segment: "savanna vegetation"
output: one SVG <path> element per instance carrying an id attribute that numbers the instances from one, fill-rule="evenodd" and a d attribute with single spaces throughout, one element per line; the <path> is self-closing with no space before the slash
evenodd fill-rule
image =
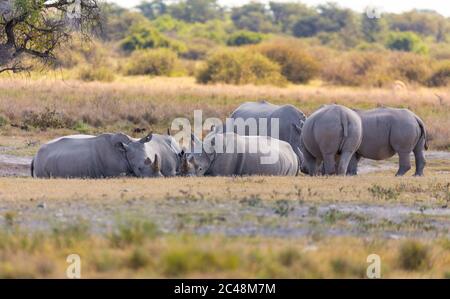
<path id="1" fill-rule="evenodd" d="M 264 100 L 277 104 L 293 104 L 308 115 L 323 104 L 334 103 L 365 109 L 382 106 L 410 108 L 426 122 L 431 150 L 450 151 L 450 20 L 436 12 L 415 10 L 399 14 L 383 13 L 379 19 L 331 3 L 312 7 L 296 2 L 270 2 L 266 5 L 255 2 L 230 8 L 222 6 L 215 0 L 146 1 L 133 10 L 91 0 L 82 0 L 83 19 L 68 24 L 62 12 L 68 9 L 66 1 L 19 0 L 13 8 L 0 1 L 0 174 L 11 176 L 11 167 L 17 167 L 19 175 L 30 172 L 28 164 L 12 165 L 2 157 L 30 159 L 41 145 L 55 137 L 76 133 L 91 134 L 121 131 L 135 137 L 151 131 L 164 134 L 175 117 L 193 118 L 193 110 L 201 109 L 204 117 L 224 118 L 242 102 Z M 66 257 L 75 252 L 82 258 L 82 277 L 178 277 L 281 278 L 366 277 L 367 256 L 376 252 L 382 259 L 382 277 L 450 278 L 449 204 L 450 197 L 448 153 L 432 152 L 423 178 L 394 178 L 395 157 L 374 172 L 355 177 L 279 178 L 270 177 L 141 179 L 121 178 L 106 180 L 44 180 L 25 178 L 0 178 L 0 277 L 65 277 Z"/>

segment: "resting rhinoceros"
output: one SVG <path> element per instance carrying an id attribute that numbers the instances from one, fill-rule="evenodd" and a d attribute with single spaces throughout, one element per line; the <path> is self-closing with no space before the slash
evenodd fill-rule
<path id="1" fill-rule="evenodd" d="M 421 176 L 425 165 L 424 150 L 428 149 L 426 128 L 422 120 L 416 115 L 408 109 L 384 108 L 379 108 L 365 111 L 361 110 L 356 110 L 362 121 L 363 132 L 362 143 L 350 162 L 348 174 L 357 174 L 357 164 L 361 157 L 376 160 L 381 160 L 389 158 L 398 153 L 399 157 L 399 168 L 396 175 L 400 176 L 405 174 L 411 168 L 410 161 L 410 153 L 413 152 L 415 156 L 416 170 L 415 175 Z"/>
<path id="2" fill-rule="evenodd" d="M 190 175 L 231 176 L 236 175 L 240 176 L 255 175 L 284 176 L 293 176 L 297 175 L 299 168 L 299 162 L 297 157 L 291 146 L 286 142 L 266 136 L 242 136 L 232 132 L 224 133 L 213 132 L 206 136 L 203 142 L 193 136 L 193 141 L 192 148 L 196 144 L 202 149 L 198 152 L 193 152 L 183 155 L 182 172 L 186 175 Z"/>
<path id="3" fill-rule="evenodd" d="M 241 119 L 247 126 L 240 131 L 235 127 L 231 130 L 223 130 L 226 131 L 233 131 L 236 133 L 243 135 L 264 135 L 273 137 L 289 143 L 297 155 L 302 161 L 302 154 L 299 149 L 301 132 L 303 124 L 306 118 L 304 113 L 292 105 L 275 105 L 265 101 L 261 101 L 257 102 L 248 102 L 244 103 L 231 113 L 229 118 L 234 120 L 235 125 L 239 126 L 239 122 L 238 119 Z M 271 121 L 273 119 L 279 119 L 279 132 L 275 132 Z M 252 131 L 248 128 L 253 118 L 256 125 L 256 131 Z M 260 119 L 266 119 L 267 128 L 261 128 Z"/>
<path id="4" fill-rule="evenodd" d="M 161 163 L 158 155 L 150 156 L 145 146 L 153 139 L 151 134 L 139 140 L 130 137 L 122 133 L 114 134 L 107 133 L 98 136 L 84 135 L 75 135 L 58 138 L 49 142 L 41 147 L 32 162 L 31 169 L 32 175 L 37 177 L 88 178 L 114 177 L 124 175 L 143 177 L 161 176 L 160 167 Z"/>
<path id="5" fill-rule="evenodd" d="M 320 165 L 323 160 L 324 168 L 324 174 L 329 175 L 334 174 L 345 175 L 351 158 L 358 148 L 361 142 L 362 136 L 362 126 L 360 117 L 353 111 L 343 106 L 342 105 L 324 105 L 307 118 L 303 127 L 300 147 L 304 156 L 304 162 L 302 165 L 302 171 L 311 175 L 316 175 L 321 170 Z M 340 156 L 338 166 L 336 171 L 336 156 Z"/>

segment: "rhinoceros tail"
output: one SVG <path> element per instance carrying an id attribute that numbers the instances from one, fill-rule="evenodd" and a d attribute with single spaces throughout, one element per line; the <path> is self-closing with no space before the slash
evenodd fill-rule
<path id="1" fill-rule="evenodd" d="M 31 177 L 34 177 L 34 157 L 31 162 L 31 169 L 30 167 L 31 173 Z"/>
<path id="2" fill-rule="evenodd" d="M 425 150 L 428 150 L 428 147 L 427 134 L 425 126 L 422 120 L 417 116 L 415 116 L 417 122 L 421 130 L 421 138 L 425 139 L 424 140 L 424 146 Z"/>
<path id="3" fill-rule="evenodd" d="M 346 114 L 341 111 L 340 115 L 342 130 L 343 128 L 343 136 L 341 142 L 339 146 L 338 151 L 340 153 L 348 136 L 348 119 Z"/>

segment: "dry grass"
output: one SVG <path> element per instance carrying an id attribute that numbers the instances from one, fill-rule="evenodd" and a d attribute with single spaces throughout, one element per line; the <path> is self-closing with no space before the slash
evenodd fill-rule
<path id="1" fill-rule="evenodd" d="M 180 192 L 195 197 L 199 194 L 211 199 L 228 199 L 241 198 L 253 195 L 268 200 L 282 198 L 292 200 L 303 200 L 309 202 L 374 202 L 378 197 L 370 189 L 375 185 L 381 185 L 385 190 L 393 189 L 399 194 L 395 202 L 412 204 L 417 203 L 429 204 L 438 206 L 444 204 L 446 200 L 446 194 L 440 192 L 447 191 L 450 178 L 450 167 L 448 161 L 441 166 L 438 172 L 427 168 L 425 177 L 394 177 L 392 171 L 352 177 L 238 177 L 234 178 L 220 177 L 187 178 L 139 179 L 129 178 L 94 180 L 72 179 L 56 179 L 0 178 L 0 201 L 17 203 L 43 199 L 50 201 L 69 201 L 75 198 L 91 201 L 101 201 L 107 198 L 111 200 L 124 200 L 144 197 L 156 200 L 180 196 Z M 382 204 L 389 202 L 381 200 L 376 202 Z"/>
<path id="2" fill-rule="evenodd" d="M 117 130 L 131 132 L 134 127 L 150 127 L 156 131 L 164 131 L 174 118 L 182 116 L 192 118 L 194 109 L 202 109 L 205 117 L 225 117 L 242 102 L 263 99 L 279 104 L 292 103 L 308 114 L 312 112 L 321 105 L 327 103 L 339 103 L 355 108 L 367 108 L 381 106 L 408 107 L 423 118 L 428 128 L 432 147 L 438 149 L 448 149 L 450 141 L 450 94 L 448 89 L 413 88 L 400 90 L 395 89 L 357 88 L 326 86 L 290 86 L 286 88 L 251 86 L 213 85 L 205 86 L 196 84 L 193 78 L 168 78 L 122 77 L 111 83 L 101 83 L 97 82 L 87 83 L 72 80 L 62 81 L 60 76 L 18 79 L 14 78 L 4 78 L 0 80 L 0 112 L 12 123 L 21 124 L 29 111 L 40 113 L 47 108 L 55 110 L 61 118 L 60 122 L 72 124 L 74 128 L 77 122 L 81 121 L 89 125 L 92 131 Z"/>

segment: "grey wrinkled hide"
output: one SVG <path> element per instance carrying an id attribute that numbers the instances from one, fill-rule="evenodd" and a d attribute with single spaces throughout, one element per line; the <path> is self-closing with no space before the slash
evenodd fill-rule
<path id="1" fill-rule="evenodd" d="M 236 175 L 240 176 L 257 175 L 280 176 L 293 176 L 297 175 L 299 168 L 298 158 L 290 145 L 286 142 L 265 136 L 243 136 L 230 132 L 226 133 L 212 133 L 207 136 L 203 144 L 204 149 L 202 153 L 195 153 L 185 154 L 182 168 L 185 175 L 195 175 L 200 176 L 204 175 L 215 176 L 232 176 Z M 276 163 L 270 164 L 263 164 L 260 157 L 267 157 L 272 154 L 277 157 Z M 223 140 L 223 149 L 221 152 L 212 150 L 211 144 L 221 144 L 219 140 Z M 257 152 L 250 152 L 249 147 L 250 144 L 259 144 Z M 239 152 L 235 150 L 231 153 L 226 152 L 235 145 Z M 209 150 L 204 148 L 209 146 Z"/>
<path id="2" fill-rule="evenodd" d="M 147 153 L 151 157 L 155 157 L 156 154 L 160 159 L 160 170 L 163 176 L 167 176 L 168 177 L 177 175 L 179 171 L 180 163 L 180 159 L 179 154 L 182 152 L 178 144 L 173 137 L 169 136 L 161 135 L 157 134 L 153 134 L 151 141 L 145 144 Z"/>
<path id="3" fill-rule="evenodd" d="M 114 134 L 107 133 L 98 136 L 84 135 L 75 135 L 63 137 L 53 140 L 42 146 L 34 158 L 32 167 L 34 176 L 46 178 L 52 177 L 69 178 L 95 178 L 114 177 L 126 175 L 131 176 L 146 177 L 161 176 L 159 169 L 159 159 L 154 157 L 149 157 L 145 149 L 146 143 L 151 140 L 151 135 L 140 140 L 134 139 L 122 133 Z"/>
<path id="4" fill-rule="evenodd" d="M 351 158 L 358 148 L 362 139 L 362 126 L 360 117 L 353 111 L 341 105 L 324 105 L 307 118 L 303 127 L 300 147 L 304 156 L 304 162 L 302 166 L 302 171 L 311 175 L 317 175 L 320 171 L 320 165 L 323 160 L 324 168 L 324 174 L 329 175 L 336 174 L 341 175 L 345 175 Z M 336 159 L 339 155 L 339 161 L 336 170 Z"/>
<path id="5" fill-rule="evenodd" d="M 423 170 L 425 166 L 424 149 L 427 149 L 426 134 L 426 129 L 422 120 L 416 115 L 408 109 L 386 108 L 378 108 L 365 111 L 356 111 L 361 118 L 363 129 L 363 135 L 362 142 L 358 150 L 351 160 L 348 173 L 353 175 L 357 174 L 357 164 L 361 157 L 376 160 L 382 160 L 390 158 L 397 153 L 399 156 L 399 167 L 397 175 L 403 175 L 411 168 L 410 159 L 410 153 L 414 151 L 416 166 L 416 170 L 415 175 L 423 175 Z"/>
<path id="6" fill-rule="evenodd" d="M 255 134 L 251 134 L 247 128 L 245 132 L 237 132 L 235 128 L 234 132 L 243 135 L 265 135 L 275 137 L 272 131 L 271 124 L 271 119 L 275 118 L 279 118 L 279 136 L 277 138 L 290 144 L 300 160 L 304 157 L 303 156 L 299 149 L 301 132 L 306 117 L 304 113 L 292 105 L 283 105 L 281 106 L 272 104 L 265 101 L 260 101 L 258 102 L 247 102 L 242 104 L 231 114 L 229 118 L 236 119 L 240 118 L 246 120 L 253 118 L 257 120 L 258 128 L 258 132 Z M 259 119 L 267 119 L 267 134 L 261 134 L 261 130 L 259 127 Z"/>

